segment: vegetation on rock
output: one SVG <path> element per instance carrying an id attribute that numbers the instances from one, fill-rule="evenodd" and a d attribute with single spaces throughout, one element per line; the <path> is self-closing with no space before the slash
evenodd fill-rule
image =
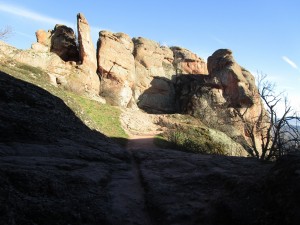
<path id="1" fill-rule="evenodd" d="M 72 93 L 72 92 L 54 86 L 50 84 L 48 74 L 42 70 L 36 67 L 32 67 L 26 64 L 19 63 L 11 59 L 7 59 L 5 60 L 1 60 L 0 65 L 0 70 L 7 73 L 14 77 L 28 82 L 36 85 L 48 91 L 54 95 L 62 99 L 85 124 L 92 129 L 96 130 L 104 134 L 109 137 L 114 138 L 121 141 L 120 144 L 125 145 L 127 141 L 124 141 L 128 136 L 122 128 L 120 123 L 119 118 L 121 111 L 116 107 L 104 104 L 101 104 L 84 96 Z"/>

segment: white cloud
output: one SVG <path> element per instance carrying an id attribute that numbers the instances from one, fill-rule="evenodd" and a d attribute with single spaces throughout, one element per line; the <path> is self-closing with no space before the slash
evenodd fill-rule
<path id="1" fill-rule="evenodd" d="M 29 10 L 21 7 L 7 4 L 0 2 L 0 11 L 8 13 L 17 16 L 22 17 L 27 19 L 52 25 L 61 24 L 71 27 L 75 30 L 76 30 L 76 25 L 77 24 L 66 21 L 59 19 L 46 16 Z M 92 35 L 97 37 L 98 38 L 99 31 L 103 29 L 98 27 L 92 26 L 90 26 Z M 28 36 L 24 34 L 20 35 L 26 36 Z"/>
<path id="2" fill-rule="evenodd" d="M 224 41 L 214 36 L 211 36 L 212 39 L 218 43 L 222 45 L 226 45 L 227 43 Z"/>
<path id="3" fill-rule="evenodd" d="M 298 67 L 296 63 L 295 63 L 290 59 L 286 56 L 282 56 L 282 59 L 292 67 L 295 69 L 298 69 Z"/>
<path id="4" fill-rule="evenodd" d="M 35 36 L 31 35 L 21 32 L 17 31 L 13 32 L 24 37 L 31 39 Z"/>
<path id="5" fill-rule="evenodd" d="M 72 25 L 73 24 L 66 21 L 55 18 L 50 17 L 34 12 L 31 11 L 27 9 L 16 6 L 11 5 L 0 2 L 0 11 L 15 15 L 21 17 L 29 19 L 35 21 L 42 22 L 53 25 L 58 24 L 63 24 L 71 27 Z"/>

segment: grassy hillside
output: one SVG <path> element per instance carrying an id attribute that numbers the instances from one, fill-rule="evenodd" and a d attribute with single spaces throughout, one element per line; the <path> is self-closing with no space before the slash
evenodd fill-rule
<path id="1" fill-rule="evenodd" d="M 55 87 L 50 84 L 48 76 L 45 72 L 40 69 L 16 62 L 11 59 L 2 59 L 0 63 L 0 70 L 18 79 L 23 80 L 38 86 L 44 89 L 63 100 L 68 107 L 75 113 L 77 117 L 81 119 L 87 126 L 104 134 L 109 137 L 119 140 L 119 144 L 125 145 L 128 136 L 122 128 L 120 123 L 119 118 L 121 112 L 119 108 L 104 104 L 99 103 L 88 98 L 84 96 L 77 95 L 64 89 Z"/>

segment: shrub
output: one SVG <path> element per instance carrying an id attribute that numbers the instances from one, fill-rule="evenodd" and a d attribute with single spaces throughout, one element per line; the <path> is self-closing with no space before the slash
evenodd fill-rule
<path id="1" fill-rule="evenodd" d="M 177 149 L 183 151 L 195 153 L 206 154 L 210 154 L 225 155 L 225 145 L 222 144 L 213 140 L 209 133 L 207 129 L 199 127 L 180 127 L 180 126 L 175 129 L 169 130 L 162 134 L 163 138 L 168 141 L 169 145 L 165 143 L 160 147 L 165 147 Z M 158 145 L 163 142 L 161 140 Z"/>

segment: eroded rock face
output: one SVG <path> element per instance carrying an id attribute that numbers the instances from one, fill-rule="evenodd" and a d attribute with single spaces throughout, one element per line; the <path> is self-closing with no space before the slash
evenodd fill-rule
<path id="1" fill-rule="evenodd" d="M 154 77 L 150 84 L 151 85 L 148 89 L 143 92 L 143 94 L 139 96 L 137 105 L 144 110 L 149 113 L 158 113 L 163 112 L 168 113 L 172 113 L 176 112 L 177 108 L 176 107 L 176 101 L 175 97 L 176 95 L 174 85 L 171 81 L 166 78 L 162 77 Z"/>
<path id="2" fill-rule="evenodd" d="M 174 105 L 175 93 L 174 84 L 176 75 L 183 74 L 207 74 L 206 63 L 195 54 L 185 49 L 177 47 L 173 48 L 162 46 L 157 42 L 141 37 L 131 39 L 128 35 L 121 33 L 114 33 L 106 31 L 101 31 L 99 37 L 97 54 L 98 60 L 98 71 L 101 75 L 102 80 L 101 89 L 101 93 L 113 103 L 125 107 L 136 102 L 140 108 L 153 108 L 154 111 L 175 111 L 175 103 Z M 132 92 L 132 99 L 128 97 L 130 92 L 129 87 Z M 121 95 L 121 93 L 126 93 L 126 100 Z M 154 79 L 162 78 L 159 82 Z M 170 81 L 165 82 L 164 78 Z"/>
<path id="3" fill-rule="evenodd" d="M 97 52 L 98 62 L 98 73 L 101 74 L 102 83 L 101 84 L 101 95 L 105 97 L 111 104 L 120 106 L 127 107 L 129 103 L 132 98 L 132 90 L 135 83 L 135 69 L 133 53 L 133 43 L 130 37 L 123 33 L 114 33 L 107 31 L 102 31 L 99 33 L 98 48 Z"/>
<path id="4" fill-rule="evenodd" d="M 64 25 L 61 25 L 57 24 L 54 29 L 51 33 L 51 46 L 50 51 L 55 53 L 59 56 L 60 56 L 62 60 L 67 61 L 78 61 L 79 57 L 78 48 L 76 44 L 76 39 L 74 31 L 70 28 Z"/>
<path id="5" fill-rule="evenodd" d="M 220 49 L 213 53 L 208 59 L 208 70 L 211 77 L 218 86 L 223 90 L 223 94 L 224 98 L 228 99 L 233 107 L 248 107 L 254 105 L 254 96 L 257 95 L 257 90 L 254 82 L 254 78 L 251 74 L 236 63 L 232 55 L 231 50 L 225 49 Z"/>
<path id="6" fill-rule="evenodd" d="M 90 29 L 90 27 L 86 19 L 82 13 L 77 14 L 77 25 L 78 33 L 79 53 L 79 57 L 82 64 L 90 68 L 94 72 L 96 72 L 97 68 L 97 64 L 96 51 L 93 42 L 91 38 Z"/>
<path id="7" fill-rule="evenodd" d="M 41 29 L 37 31 L 36 31 L 35 35 L 36 33 L 37 42 L 49 48 L 51 47 L 51 31 L 48 31 L 48 32 L 44 30 Z"/>
<path id="8" fill-rule="evenodd" d="M 172 51 L 169 48 L 161 46 L 157 42 L 147 39 L 139 37 L 133 39 L 134 43 L 134 52 L 136 72 L 136 79 L 134 91 L 135 96 L 133 97 L 138 101 L 138 106 L 144 109 L 156 111 L 167 111 L 165 112 L 175 111 L 175 103 L 174 105 L 175 93 L 174 88 L 172 82 L 171 83 L 172 78 L 176 73 L 172 64 L 174 60 Z"/>
<path id="9" fill-rule="evenodd" d="M 206 62 L 195 54 L 188 50 L 180 47 L 171 47 L 172 50 L 174 55 L 174 64 L 175 68 L 179 70 L 183 74 L 198 74 L 207 75 L 208 73 L 207 66 Z"/>
<path id="10" fill-rule="evenodd" d="M 0 44 L 1 54 L 5 57 L 9 57 L 17 61 L 34 67 L 38 67 L 45 71 L 49 76 L 49 82 L 56 86 L 62 86 L 67 89 L 80 94 L 86 94 L 91 96 L 97 98 L 99 94 L 100 81 L 95 69 L 91 70 L 89 66 L 85 65 L 77 65 L 77 62 L 71 61 L 66 62 L 58 55 L 59 53 L 64 54 L 66 58 L 70 59 L 71 55 L 69 53 L 73 51 L 67 47 L 66 41 L 68 38 L 66 37 L 65 26 L 60 26 L 56 25 L 56 32 L 52 31 L 52 36 L 49 36 L 51 32 L 37 31 L 37 39 L 39 42 L 33 44 L 31 50 L 20 50 L 8 45 L 2 41 Z M 50 47 L 57 50 L 60 48 L 53 48 L 47 44 L 53 44 L 61 47 L 58 54 L 50 51 Z M 73 32 L 70 28 L 66 28 L 66 29 L 72 37 Z"/>
<path id="11" fill-rule="evenodd" d="M 221 49 L 216 51 L 213 55 L 208 58 L 208 66 L 209 76 L 204 77 L 198 76 L 181 76 L 177 84 L 178 99 L 181 110 L 195 116 L 205 123 L 209 126 L 224 132 L 246 147 L 250 140 L 249 135 L 245 130 L 245 125 L 236 112 L 240 112 L 245 120 L 251 123 L 255 123 L 258 118 L 266 113 L 263 107 L 253 75 L 235 62 L 231 50 L 225 49 Z M 257 145 L 260 146 L 261 140 L 260 134 L 254 132 Z M 261 123 L 267 123 L 266 120 Z"/>
<path id="12" fill-rule="evenodd" d="M 82 79 L 85 81 L 88 92 L 98 95 L 100 90 L 100 82 L 99 77 L 97 73 L 97 64 L 96 51 L 93 43 L 91 37 L 89 24 L 83 14 L 79 13 L 77 16 L 78 41 L 79 47 L 79 56 L 81 64 L 79 68 L 83 72 L 83 76 L 77 76 L 77 79 Z"/>
<path id="13" fill-rule="evenodd" d="M 102 31 L 99 33 L 98 50 L 97 54 L 98 56 L 98 70 L 102 75 L 103 78 L 109 78 L 117 81 L 122 83 L 127 80 L 132 87 L 134 81 L 135 71 L 133 52 L 134 47 L 131 38 L 127 35 L 123 33 L 114 33 L 107 31 Z"/>
<path id="14" fill-rule="evenodd" d="M 175 74 L 171 67 L 173 59 L 172 54 L 166 47 L 161 47 L 157 42 L 144 38 L 141 37 L 133 39 L 135 48 L 134 51 L 135 60 L 137 73 L 139 78 L 146 77 L 152 77 L 157 76 L 162 77 L 171 78 L 171 76 Z M 141 78 L 141 85 L 148 85 L 145 83 L 143 83 Z M 163 63 L 166 64 L 167 65 L 163 65 Z M 167 67 L 170 66 L 170 68 Z"/>

